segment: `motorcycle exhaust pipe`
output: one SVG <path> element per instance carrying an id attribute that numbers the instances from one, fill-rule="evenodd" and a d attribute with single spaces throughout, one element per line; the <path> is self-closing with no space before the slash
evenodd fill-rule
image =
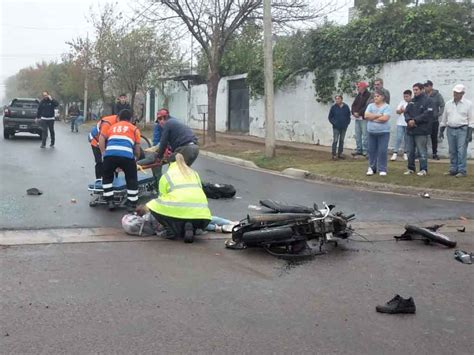
<path id="1" fill-rule="evenodd" d="M 270 228 L 259 230 L 251 231 L 244 233 L 242 237 L 242 241 L 247 244 L 253 244 L 257 243 L 266 242 L 278 241 L 290 238 L 293 236 L 293 231 L 291 227 L 279 227 L 275 228 Z"/>

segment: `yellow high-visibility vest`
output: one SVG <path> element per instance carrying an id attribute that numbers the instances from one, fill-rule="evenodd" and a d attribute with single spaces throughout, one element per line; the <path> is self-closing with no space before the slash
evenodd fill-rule
<path id="1" fill-rule="evenodd" d="M 170 164 L 168 170 L 161 178 L 159 182 L 159 197 L 147 203 L 147 207 L 155 213 L 170 217 L 181 219 L 211 219 L 211 214 L 208 205 L 207 197 L 204 193 L 198 174 L 194 172 L 191 176 L 187 177 L 183 176 L 175 162 Z"/>

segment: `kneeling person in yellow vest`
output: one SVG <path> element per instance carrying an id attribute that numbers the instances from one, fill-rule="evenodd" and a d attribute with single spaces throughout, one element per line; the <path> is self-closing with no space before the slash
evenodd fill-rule
<path id="1" fill-rule="evenodd" d="M 170 164 L 168 170 L 161 178 L 159 184 L 159 197 L 147 203 L 147 207 L 160 224 L 164 226 L 170 234 L 176 237 L 183 237 L 185 243 L 193 243 L 196 229 L 204 229 L 210 221 L 211 217 L 207 199 L 202 189 L 201 181 L 199 175 L 185 163 L 182 153 L 176 155 L 176 161 Z"/>

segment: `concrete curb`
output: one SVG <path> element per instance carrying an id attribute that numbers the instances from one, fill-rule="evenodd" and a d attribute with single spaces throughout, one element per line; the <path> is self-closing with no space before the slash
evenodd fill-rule
<path id="1" fill-rule="evenodd" d="M 386 184 L 373 182 L 359 181 L 328 176 L 319 174 L 315 174 L 305 170 L 292 168 L 287 168 L 281 172 L 260 168 L 254 162 L 206 151 L 200 151 L 202 155 L 206 156 L 241 166 L 248 167 L 262 171 L 277 173 L 294 178 L 323 182 L 350 187 L 354 189 L 398 194 L 413 196 L 428 193 L 431 198 L 446 200 L 474 202 L 474 192 L 467 192 L 448 190 L 431 189 L 412 187 L 407 187 L 390 184 Z"/>
<path id="2" fill-rule="evenodd" d="M 204 156 L 206 156 L 234 164 L 246 167 L 248 167 L 256 169 L 260 169 L 254 162 L 238 158 L 228 156 L 202 150 L 200 150 L 200 154 Z"/>

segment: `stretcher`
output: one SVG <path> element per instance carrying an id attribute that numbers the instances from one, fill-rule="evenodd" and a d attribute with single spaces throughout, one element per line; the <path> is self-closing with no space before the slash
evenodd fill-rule
<path id="1" fill-rule="evenodd" d="M 159 161 L 153 164 L 141 167 L 137 165 L 138 191 L 138 198 L 148 195 L 156 195 L 158 187 L 155 176 L 153 175 L 152 170 L 148 170 L 155 166 L 159 165 Z M 116 207 L 124 207 L 127 200 L 127 190 L 125 177 L 123 172 L 119 171 L 115 176 L 113 183 L 113 200 Z M 92 198 L 88 205 L 91 207 L 95 207 L 101 205 L 106 205 L 108 203 L 103 195 L 104 192 L 102 184 L 102 179 L 98 179 L 88 185 L 88 190 L 91 194 Z M 151 143 L 146 137 L 142 136 L 141 139 L 141 146 L 143 150 L 151 146 Z"/>
<path id="2" fill-rule="evenodd" d="M 138 173 L 138 197 L 139 199 L 144 196 L 156 194 L 157 187 L 155 178 L 152 174 L 140 171 Z M 113 191 L 114 193 L 113 198 L 114 204 L 118 207 L 124 207 L 127 200 L 127 190 L 125 177 L 122 171 L 119 174 L 115 176 L 113 183 Z M 89 206 L 94 207 L 101 205 L 108 205 L 103 194 L 102 179 L 99 179 L 88 185 L 88 189 L 91 193 L 92 199 L 89 203 Z"/>

